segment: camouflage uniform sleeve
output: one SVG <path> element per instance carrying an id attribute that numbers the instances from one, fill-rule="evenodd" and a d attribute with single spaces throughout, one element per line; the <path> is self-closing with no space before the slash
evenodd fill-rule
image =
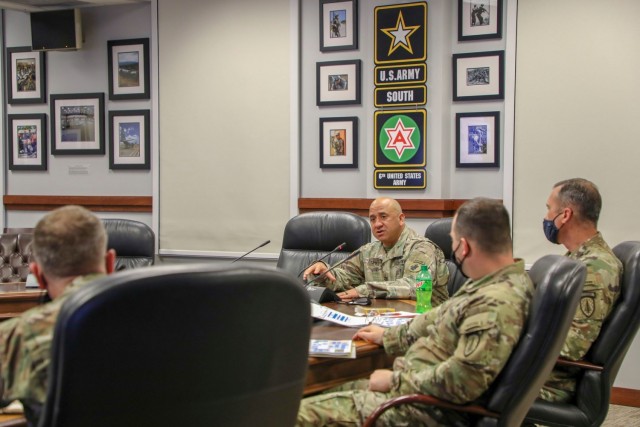
<path id="1" fill-rule="evenodd" d="M 364 265 L 363 254 L 361 253 L 357 256 L 356 256 L 335 269 L 333 273 L 336 278 L 336 281 L 332 283 L 327 280 L 327 287 L 336 292 L 342 292 L 355 287 L 364 282 Z"/>
<path id="2" fill-rule="evenodd" d="M 383 337 L 383 344 L 386 352 L 390 354 L 404 354 L 410 346 L 421 336 L 426 336 L 428 327 L 433 324 L 436 317 L 437 310 L 433 309 L 426 313 L 419 315 L 410 322 L 385 330 Z"/>
<path id="3" fill-rule="evenodd" d="M 457 329 L 451 333 L 458 336 L 457 344 L 451 349 L 452 354 L 439 363 L 431 363 L 433 353 L 445 354 L 451 350 L 445 348 L 437 348 L 434 341 L 427 337 L 420 337 L 404 358 L 400 358 L 399 363 L 394 364 L 392 390 L 400 394 L 423 393 L 456 403 L 465 403 L 478 398 L 491 384 L 507 361 L 513 347 L 518 340 L 524 318 L 519 309 L 507 304 L 501 304 L 492 297 L 479 303 L 476 310 L 471 309 L 461 321 Z"/>
<path id="4" fill-rule="evenodd" d="M 378 298 L 395 299 L 415 299 L 415 278 L 420 270 L 421 265 L 427 264 L 433 278 L 432 299 L 432 306 L 439 305 L 448 298 L 448 294 L 446 285 L 448 278 L 448 271 L 441 250 L 425 239 L 417 240 L 403 255 L 404 261 L 404 268 L 401 276 L 394 280 L 384 281 L 368 281 L 356 288 L 359 295 Z"/>
<path id="5" fill-rule="evenodd" d="M 3 406 L 11 401 L 11 396 L 6 395 L 5 391 L 11 388 L 12 373 L 13 371 L 12 366 L 14 366 L 16 362 L 12 357 L 14 353 L 15 343 L 14 337 L 16 336 L 15 331 L 18 324 L 18 319 L 14 318 L 3 322 L 0 326 L 0 394 Z"/>
<path id="6" fill-rule="evenodd" d="M 53 329 L 55 322 L 55 316 L 52 316 L 51 307 L 42 306 L 30 310 L 21 316 L 2 323 L 0 327 L 0 363 L 2 396 L 1 400 L 5 403 L 18 399 L 24 399 L 36 402 L 44 402 L 46 396 L 47 378 Z"/>
<path id="7" fill-rule="evenodd" d="M 619 287 L 619 272 L 610 265 L 599 259 L 588 259 L 583 261 L 587 267 L 587 276 L 579 304 L 561 352 L 561 356 L 573 360 L 578 360 L 583 358 L 599 334 L 602 324 L 610 312 L 615 300 L 612 296 L 612 291 L 617 298 Z"/>

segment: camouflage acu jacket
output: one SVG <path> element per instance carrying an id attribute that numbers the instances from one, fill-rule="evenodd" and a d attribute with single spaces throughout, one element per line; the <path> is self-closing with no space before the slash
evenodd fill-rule
<path id="1" fill-rule="evenodd" d="M 518 261 L 476 281 L 468 280 L 455 295 L 435 309 L 417 317 L 410 323 L 385 331 L 383 338 L 385 350 L 389 353 L 405 353 L 404 357 L 397 357 L 394 363 L 391 395 L 416 393 L 424 393 L 456 403 L 465 403 L 478 398 L 486 391 L 504 366 L 519 338 L 528 313 L 528 309 L 534 287 L 524 269 L 524 261 Z"/>
<path id="2" fill-rule="evenodd" d="M 405 226 L 396 244 L 387 251 L 379 241 L 373 242 L 363 246 L 359 255 L 353 258 L 334 270 L 336 281 L 332 284 L 327 284 L 331 289 L 337 292 L 355 288 L 360 296 L 394 299 L 394 298 L 415 299 L 415 278 L 423 264 L 427 264 L 433 278 L 432 303 L 434 307 L 440 304 L 448 298 L 447 283 L 449 275 L 442 250 L 429 240 L 419 235 L 409 228 Z"/>
<path id="3" fill-rule="evenodd" d="M 12 401 L 17 399 L 41 403 L 45 401 L 47 386 L 47 373 L 49 365 L 51 344 L 55 323 L 62 304 L 69 296 L 83 285 L 95 279 L 101 275 L 88 275 L 76 279 L 64 290 L 63 294 L 51 302 L 28 310 L 19 317 L 0 323 L 0 390 L 2 403 L 6 405 Z"/>
<path id="4" fill-rule="evenodd" d="M 562 357 L 572 360 L 578 360 L 584 357 L 599 334 L 603 322 L 609 314 L 619 295 L 622 270 L 622 264 L 615 255 L 599 233 L 581 245 L 577 250 L 564 254 L 570 258 L 581 261 L 587 266 L 587 275 L 580 302 L 561 353 Z M 564 367 L 556 367 L 541 391 L 540 395 L 544 400 L 568 402 L 573 396 L 575 388 L 576 369 Z"/>

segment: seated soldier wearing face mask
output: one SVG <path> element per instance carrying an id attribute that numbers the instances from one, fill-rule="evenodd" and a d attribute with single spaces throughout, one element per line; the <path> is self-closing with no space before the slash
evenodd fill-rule
<path id="1" fill-rule="evenodd" d="M 547 201 L 547 213 L 543 222 L 544 234 L 551 243 L 564 245 L 568 251 L 566 256 L 583 262 L 587 268 L 587 275 L 580 303 L 575 315 L 560 356 L 572 360 L 582 359 L 598 335 L 602 325 L 619 295 L 622 265 L 597 230 L 597 224 L 602 204 L 601 196 L 596 185 L 586 179 L 576 178 L 556 183 Z M 571 400 L 575 391 L 576 368 L 556 366 L 540 393 L 540 397 L 546 400 L 565 402 Z"/>

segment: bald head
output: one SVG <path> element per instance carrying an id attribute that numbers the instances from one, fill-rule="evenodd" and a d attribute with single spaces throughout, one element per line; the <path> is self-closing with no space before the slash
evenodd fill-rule
<path id="1" fill-rule="evenodd" d="M 379 197 L 374 200 L 370 206 L 370 209 L 382 207 L 386 208 L 388 212 L 392 212 L 398 214 L 403 214 L 402 209 L 399 203 L 394 199 L 387 197 Z"/>
<path id="2" fill-rule="evenodd" d="M 396 200 L 386 197 L 382 197 L 374 200 L 370 206 L 369 211 L 369 217 L 372 231 L 375 237 L 382 243 L 385 248 L 393 247 L 397 242 L 405 226 L 404 217 L 400 204 Z"/>

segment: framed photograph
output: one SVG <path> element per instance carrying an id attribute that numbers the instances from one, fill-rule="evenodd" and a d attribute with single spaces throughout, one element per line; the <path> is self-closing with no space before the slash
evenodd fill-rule
<path id="1" fill-rule="evenodd" d="M 347 60 L 344 61 L 320 62 L 316 64 L 317 72 L 317 87 L 316 93 L 318 106 L 361 104 L 361 60 Z"/>
<path id="2" fill-rule="evenodd" d="M 458 0 L 458 41 L 494 39 L 498 39 L 502 38 L 502 0 Z"/>
<path id="3" fill-rule="evenodd" d="M 453 101 L 478 100 L 489 100 L 504 99 L 504 51 L 492 51 L 490 52 L 466 53 L 453 55 Z"/>
<path id="4" fill-rule="evenodd" d="M 456 151 L 456 166 L 459 168 L 480 168 L 499 167 L 500 121 L 499 112 L 495 111 L 493 112 L 467 113 L 456 113 L 456 138 L 457 142 Z"/>
<path id="5" fill-rule="evenodd" d="M 149 42 L 149 38 L 142 38 L 140 39 L 116 40 L 108 40 L 108 65 L 109 87 L 109 100 L 150 99 L 150 75 Z"/>
<path id="6" fill-rule="evenodd" d="M 320 0 L 320 50 L 323 52 L 333 51 L 352 50 L 358 48 L 358 19 L 357 0 Z"/>
<path id="7" fill-rule="evenodd" d="M 51 122 L 51 137 L 52 145 L 51 154 L 56 155 L 100 155 L 105 154 L 104 134 L 104 93 L 88 93 L 84 94 L 58 94 L 50 96 Z"/>
<path id="8" fill-rule="evenodd" d="M 13 47 L 7 49 L 7 82 L 8 104 L 37 104 L 46 103 L 46 99 L 45 52 L 32 51 L 30 47 Z"/>
<path id="9" fill-rule="evenodd" d="M 47 171 L 47 143 L 46 120 L 46 114 L 10 114 L 8 117 L 8 146 L 9 170 L 36 170 Z"/>
<path id="10" fill-rule="evenodd" d="M 127 111 L 109 111 L 109 118 L 110 128 L 109 161 L 110 169 L 135 169 L 150 170 L 150 110 L 129 110 Z"/>
<path id="11" fill-rule="evenodd" d="M 358 117 L 340 117 L 338 118 L 320 118 L 320 168 L 358 168 Z"/>

